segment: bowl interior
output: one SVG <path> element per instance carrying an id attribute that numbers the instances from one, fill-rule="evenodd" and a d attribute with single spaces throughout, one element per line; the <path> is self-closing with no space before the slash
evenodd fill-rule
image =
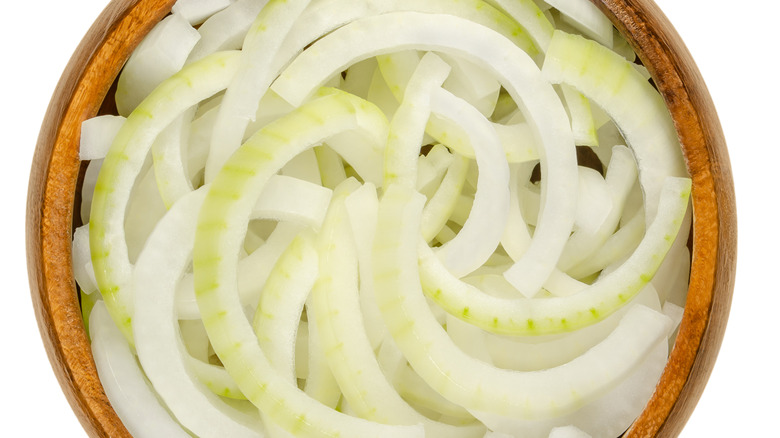
<path id="1" fill-rule="evenodd" d="M 29 185 L 27 229 L 28 267 L 33 301 L 39 325 L 52 366 L 73 409 L 90 436 L 130 437 L 111 407 L 99 382 L 82 322 L 80 308 L 70 260 L 72 230 L 79 224 L 73 208 L 80 205 L 78 191 L 85 167 L 77 160 L 81 121 L 99 114 L 115 113 L 111 89 L 125 60 L 152 26 L 170 11 L 173 0 L 118 1 L 114 0 L 91 28 L 68 65 L 50 105 L 38 141 Z M 689 172 L 693 179 L 692 199 L 694 212 L 691 275 L 688 299 L 676 343 L 655 393 L 642 414 L 626 433 L 625 437 L 676 436 L 685 424 L 701 394 L 711 371 L 724 333 L 734 282 L 736 246 L 736 221 L 733 185 L 725 142 L 715 110 L 704 83 L 687 49 L 664 15 L 651 0 L 594 0 L 633 46 L 666 101 L 678 131 Z"/>

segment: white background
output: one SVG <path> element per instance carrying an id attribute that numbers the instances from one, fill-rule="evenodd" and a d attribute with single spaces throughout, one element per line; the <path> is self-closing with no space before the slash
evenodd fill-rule
<path id="1" fill-rule="evenodd" d="M 706 80 L 718 110 L 728 142 L 737 190 L 739 229 L 739 258 L 736 288 L 728 330 L 714 372 L 698 406 L 681 436 L 685 438 L 751 436 L 777 436 L 777 395 L 780 390 L 778 374 L 778 313 L 780 294 L 775 276 L 778 271 L 778 184 L 775 179 L 780 161 L 778 61 L 778 35 L 774 30 L 780 9 L 779 2 L 766 0 L 740 6 L 725 0 L 656 0 L 685 40 Z M 2 271 L 6 277 L 0 331 L 3 419 L 0 435 L 36 437 L 82 437 L 86 435 L 65 400 L 46 357 L 34 317 L 26 274 L 24 232 L 26 188 L 34 146 L 46 107 L 68 59 L 108 0 L 33 0 L 5 2 L 0 30 L 0 91 L 0 119 L 2 151 L 6 154 L 0 174 L 4 197 Z"/>

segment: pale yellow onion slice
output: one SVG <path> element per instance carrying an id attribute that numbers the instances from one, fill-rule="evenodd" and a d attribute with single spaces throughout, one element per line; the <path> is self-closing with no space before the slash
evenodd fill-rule
<path id="1" fill-rule="evenodd" d="M 644 196 L 644 205 L 648 227 L 656 214 L 662 186 L 667 176 L 683 177 L 687 175 L 675 127 L 662 97 L 644 77 L 624 58 L 597 43 L 578 36 L 556 30 L 543 65 L 544 76 L 554 83 L 564 83 L 572 86 L 595 102 L 609 114 L 618 126 L 636 157 L 640 182 Z"/>
<path id="2" fill-rule="evenodd" d="M 187 63 L 195 62 L 218 51 L 240 49 L 245 36 L 255 18 L 261 10 L 268 2 L 268 0 L 238 0 L 226 8 L 208 18 L 203 24 L 198 27 L 198 33 L 202 36 L 190 53 Z"/>
<path id="3" fill-rule="evenodd" d="M 506 225 L 507 215 L 509 208 L 509 167 L 497 134 L 488 120 L 474 108 L 461 99 L 442 89 L 434 90 L 431 99 L 431 111 L 456 123 L 464 129 L 475 152 L 476 163 L 480 171 L 472 208 L 456 237 L 440 247 L 437 251 L 437 255 L 452 273 L 458 277 L 465 276 L 483 264 L 495 250 L 499 243 Z"/>
<path id="4" fill-rule="evenodd" d="M 355 191 L 359 185 L 354 179 L 338 186 L 319 240 L 320 266 L 321 274 L 312 293 L 311 304 L 314 310 L 316 322 L 320 329 L 320 341 L 334 375 L 345 399 L 358 416 L 386 424 L 424 425 L 427 438 L 477 438 L 485 432 L 482 426 L 458 427 L 430 420 L 416 411 L 403 400 L 388 381 L 376 359 L 369 339 L 365 332 L 363 318 L 361 314 L 358 283 L 358 257 L 352 234 L 344 199 Z"/>
<path id="5" fill-rule="evenodd" d="M 509 277 L 517 279 L 512 283 L 519 289 L 536 292 L 553 270 L 573 223 L 576 204 L 573 200 L 576 186 L 576 161 L 568 118 L 549 83 L 541 79 L 537 67 L 527 54 L 490 29 L 453 16 L 425 14 L 407 12 L 389 14 L 357 20 L 335 31 L 317 42 L 290 65 L 271 88 L 293 104 L 302 102 L 325 80 L 350 65 L 363 59 L 403 48 L 438 50 L 466 57 L 488 67 L 521 106 L 528 120 L 534 124 L 543 146 L 539 151 L 542 160 L 543 188 L 546 201 L 540 222 L 526 256 L 513 267 Z"/>
<path id="6" fill-rule="evenodd" d="M 264 183 L 288 161 L 302 151 L 315 145 L 336 133 L 351 129 L 365 132 L 369 140 L 378 141 L 386 136 L 387 122 L 375 107 L 362 100 L 340 93 L 332 93 L 317 99 L 262 129 L 238 150 L 215 178 L 200 214 L 194 252 L 194 266 L 196 294 L 206 328 L 215 351 L 246 396 L 276 423 L 290 432 L 304 436 L 405 437 L 422 436 L 422 430 L 416 427 L 382 425 L 341 414 L 307 396 L 273 368 L 260 348 L 250 325 L 246 321 L 238 298 L 235 274 L 237 263 L 235 254 L 242 242 L 253 201 L 263 189 Z"/>
<path id="7" fill-rule="evenodd" d="M 418 171 L 417 166 L 426 125 L 431 112 L 431 97 L 434 90 L 442 85 L 450 72 L 450 67 L 439 57 L 432 53 L 427 53 L 418 64 L 405 90 L 404 98 L 401 102 L 390 123 L 390 130 L 384 156 L 384 186 L 394 183 L 404 184 L 410 187 L 416 187 L 416 180 Z"/>
<path id="8" fill-rule="evenodd" d="M 91 310 L 90 319 L 90 334 L 92 350 L 99 377 L 107 396 L 112 400 L 112 405 L 128 430 L 138 437 L 163 435 L 174 438 L 186 438 L 190 436 L 170 415 L 160 403 L 152 390 L 148 385 L 131 349 L 123 335 L 112 320 L 103 301 L 98 301 Z"/>
<path id="9" fill-rule="evenodd" d="M 571 296 L 542 299 L 502 299 L 490 296 L 455 278 L 441 263 L 432 250 L 425 245 L 420 245 L 420 279 L 425 294 L 452 314 L 493 333 L 518 336 L 563 333 L 593 324 L 615 311 L 631 300 L 652 278 L 672 244 L 684 218 L 690 193 L 691 182 L 688 178 L 670 178 L 665 183 L 658 215 L 637 248 L 628 259 L 608 275 L 603 276 L 587 288 Z"/>
<path id="10" fill-rule="evenodd" d="M 412 191 L 395 185 L 388 188 L 380 204 L 379 225 L 386 231 L 377 237 L 374 247 L 375 279 L 379 305 L 392 336 L 414 369 L 435 389 L 446 398 L 471 409 L 524 418 L 547 418 L 565 415 L 614 386 L 647 356 L 648 350 L 666 338 L 670 323 L 665 316 L 641 306 L 634 306 L 622 320 L 618 329 L 603 342 L 584 355 L 563 366 L 535 373 L 524 373 L 497 369 L 466 355 L 453 344 L 428 308 L 418 282 L 418 270 L 413 257 L 419 244 L 419 218 L 424 200 Z M 608 369 L 607 373 L 598 373 L 598 369 Z"/>
<path id="11" fill-rule="evenodd" d="M 270 0 L 262 9 L 246 34 L 241 52 L 240 65 L 225 92 L 212 135 L 211 146 L 205 168 L 205 182 L 210 182 L 216 173 L 232 154 L 241 144 L 247 125 L 257 112 L 258 104 L 277 74 L 266 59 L 275 57 L 284 39 L 297 19 L 311 0 Z"/>
<path id="12" fill-rule="evenodd" d="M 120 115 L 127 116 L 160 84 L 183 67 L 190 53 L 200 38 L 200 34 L 181 16 L 174 14 L 165 18 L 153 28 L 143 41 L 135 50 L 126 63 L 119 77 L 115 97 L 117 109 Z"/>
<path id="13" fill-rule="evenodd" d="M 189 356 L 181 340 L 174 306 L 176 285 L 189 263 L 195 234 L 196 217 L 207 191 L 206 187 L 183 197 L 159 222 L 139 258 L 133 274 L 133 282 L 135 306 L 133 331 L 136 349 L 145 374 L 152 383 L 156 391 L 179 421 L 190 431 L 203 438 L 228 435 L 239 437 L 261 437 L 259 419 L 241 415 L 226 404 L 199 381 L 185 357 Z"/>
<path id="14" fill-rule="evenodd" d="M 238 52 L 220 52 L 186 67 L 163 83 L 132 112 L 117 135 L 104 161 L 96 184 L 90 217 L 90 246 L 97 282 L 110 314 L 127 338 L 132 339 L 131 329 L 132 311 L 130 294 L 123 290 L 129 281 L 132 269 L 128 252 L 128 243 L 125 237 L 124 220 L 133 185 L 143 167 L 148 152 L 159 133 L 188 108 L 224 89 L 238 66 Z"/>

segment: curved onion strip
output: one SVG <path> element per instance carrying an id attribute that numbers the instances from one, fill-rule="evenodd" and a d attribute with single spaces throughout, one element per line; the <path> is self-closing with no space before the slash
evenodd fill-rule
<path id="1" fill-rule="evenodd" d="M 115 95 L 116 106 L 120 115 L 127 116 L 160 84 L 183 67 L 187 58 L 200 38 L 200 34 L 185 20 L 181 16 L 174 14 L 168 16 L 155 26 L 136 49 L 125 64 L 117 82 L 117 89 Z"/>
<path id="2" fill-rule="evenodd" d="M 469 160 L 459 155 L 456 155 L 445 176 L 434 194 L 427 203 L 423 210 L 421 222 L 421 233 L 425 242 L 430 242 L 443 228 L 457 205 L 457 201 L 465 183 L 469 165 Z"/>
<path id="3" fill-rule="evenodd" d="M 326 144 L 313 148 L 317 162 L 323 186 L 332 190 L 341 183 L 347 179 L 347 177 L 342 158 L 339 154 Z"/>
<path id="4" fill-rule="evenodd" d="M 226 89 L 212 134 L 211 146 L 205 169 L 205 182 L 208 183 L 228 158 L 241 144 L 247 125 L 257 112 L 258 104 L 277 74 L 267 59 L 276 56 L 283 41 L 293 24 L 311 0 L 270 0 L 262 9 L 248 31 L 244 40 L 239 68 Z"/>
<path id="5" fill-rule="evenodd" d="M 588 99 L 574 89 L 564 84 L 560 84 L 560 89 L 570 116 L 574 139 L 576 144 L 580 146 L 590 146 L 597 147 L 599 144 L 595 123 L 591 112 L 590 103 Z"/>
<path id="6" fill-rule="evenodd" d="M 204 384 L 211 392 L 225 398 L 237 400 L 246 400 L 246 398 L 232 379 L 222 366 L 211 364 L 191 356 L 186 356 L 187 366 L 197 378 L 197 380 Z"/>
<path id="7" fill-rule="evenodd" d="M 285 42 L 284 47 L 301 49 L 338 28 L 358 19 L 396 12 L 413 11 L 431 14 L 446 14 L 456 16 L 482 25 L 494 29 L 523 50 L 535 57 L 538 53 L 524 30 L 505 15 L 481 0 L 429 0 L 422 2 L 415 0 L 372 0 L 357 2 L 350 0 L 321 0 L 314 3 L 305 11 Z M 282 68 L 286 65 L 277 63 L 277 68 Z M 294 52 L 297 50 L 286 50 L 286 52 Z M 400 100 L 402 94 L 397 96 Z"/>
<path id="8" fill-rule="evenodd" d="M 442 89 L 438 89 L 431 95 L 431 111 L 456 123 L 464 129 L 475 153 L 479 174 L 473 206 L 467 219 L 456 237 L 437 250 L 437 255 L 448 269 L 457 277 L 465 276 L 483 264 L 495 250 L 499 243 L 506 225 L 507 215 L 509 208 L 509 168 L 497 134 L 487 119 L 461 99 Z"/>
<path id="9" fill-rule="evenodd" d="M 340 169 L 340 173 L 346 173 L 342 162 L 346 162 L 363 181 L 381 185 L 383 177 L 382 166 L 382 157 L 384 153 L 384 144 L 377 148 L 373 147 L 368 147 L 360 136 L 351 132 L 343 132 L 335 135 L 328 140 L 327 145 L 331 150 L 337 153 L 331 154 L 336 158 L 333 160 Z"/>
<path id="10" fill-rule="evenodd" d="M 84 121 L 81 126 L 81 131 L 79 147 L 79 159 L 83 161 L 86 160 L 99 160 L 105 158 L 113 140 L 126 120 L 126 118 L 121 116 L 105 115 L 90 118 Z"/>
<path id="11" fill-rule="evenodd" d="M 269 0 L 238 0 L 228 7 L 217 13 L 208 19 L 198 28 L 201 38 L 190 53 L 187 63 L 195 62 L 218 51 L 240 49 L 245 36 L 256 17 Z"/>
<path id="12" fill-rule="evenodd" d="M 313 148 L 308 150 L 303 152 L 288 162 L 282 169 L 280 173 L 282 175 L 287 176 L 309 182 L 313 184 L 322 185 L 322 179 L 320 174 L 316 155 Z"/>
<path id="13" fill-rule="evenodd" d="M 482 427 L 461 428 L 432 421 L 418 413 L 402 399 L 388 381 L 378 363 L 365 330 L 358 295 L 358 261 L 356 248 L 352 238 L 344 199 L 360 186 L 355 180 L 349 180 L 335 190 L 332 204 L 320 235 L 320 276 L 312 293 L 312 304 L 317 322 L 321 329 L 320 339 L 328 361 L 345 399 L 359 417 L 386 424 L 424 425 L 427 437 L 435 438 L 478 437 L 485 433 Z"/>
<path id="14" fill-rule="evenodd" d="M 612 313 L 631 300 L 652 278 L 671 245 L 684 217 L 688 202 L 691 184 L 690 179 L 669 177 L 665 183 L 658 215 L 639 245 L 627 261 L 610 274 L 572 296 L 541 299 L 521 299 L 509 300 L 492 297 L 457 279 L 445 268 L 427 245 L 420 245 L 420 278 L 425 294 L 451 314 L 493 333 L 518 336 L 563 333 L 593 324 Z"/>
<path id="15" fill-rule="evenodd" d="M 507 433 L 509 437 L 544 438 L 555 435 L 550 431 L 565 425 L 573 425 L 589 434 L 574 435 L 571 437 L 616 437 L 621 435 L 644 409 L 647 400 L 651 397 L 668 358 L 668 344 L 662 341 L 656 344 L 646 352 L 645 358 L 632 369 L 627 377 L 616 386 L 588 404 L 567 415 L 552 419 L 524 420 L 511 416 L 502 417 L 485 413 L 475 412 L 479 419 L 489 425 L 491 429 Z"/>
<path id="16" fill-rule="evenodd" d="M 300 317 L 309 294 L 316 281 L 318 270 L 318 257 L 311 237 L 302 232 L 288 247 L 275 265 L 263 289 L 259 305 L 253 321 L 253 326 L 260 345 L 273 367 L 282 373 L 289 374 L 291 381 L 295 376 L 295 345 Z"/>
<path id="17" fill-rule="evenodd" d="M 307 325 L 308 330 L 307 361 L 307 372 L 304 390 L 306 395 L 326 406 L 332 409 L 337 409 L 342 400 L 341 393 L 338 383 L 330 368 L 325 352 L 323 348 L 320 334 L 321 329 L 315 316 L 312 303 L 312 295 L 310 295 L 306 305 Z"/>
<path id="18" fill-rule="evenodd" d="M 576 0 L 548 0 L 549 4 L 560 12 L 564 21 L 568 22 L 588 36 L 606 47 L 611 48 L 613 45 L 613 27 L 610 21 L 593 3 Z"/>
<path id="19" fill-rule="evenodd" d="M 624 146 L 615 146 L 612 150 L 612 155 L 606 173 L 605 180 L 612 204 L 611 209 L 599 228 L 591 231 L 581 229 L 575 230 L 566 245 L 557 266 L 565 272 L 587 259 L 611 236 L 618 225 L 628 195 L 636 180 L 637 171 L 635 161 L 629 149 Z"/>
<path id="20" fill-rule="evenodd" d="M 563 297 L 573 295 L 585 289 L 588 285 L 555 268 L 544 284 L 543 290 L 550 293 L 552 296 Z"/>
<path id="21" fill-rule="evenodd" d="M 141 365 L 156 391 L 179 421 L 189 430 L 201 437 L 217 437 L 227 435 L 241 437 L 261 437 L 257 420 L 241 417 L 195 378 L 184 357 L 189 355 L 181 341 L 178 324 L 175 318 L 174 295 L 176 284 L 189 263 L 195 234 L 196 216 L 206 194 L 206 189 L 202 188 L 180 199 L 156 226 L 137 262 L 133 275 L 135 308 L 133 330 L 136 349 Z"/>
<path id="22" fill-rule="evenodd" d="M 615 233 L 611 235 L 597 251 L 593 252 L 590 256 L 579 264 L 566 271 L 574 278 L 584 278 L 597 273 L 623 259 L 640 244 L 645 234 L 645 221 L 642 214 L 635 214 L 631 220 L 621 226 Z"/>
<path id="23" fill-rule="evenodd" d="M 94 279 L 94 272 L 90 258 L 89 241 L 89 225 L 85 224 L 75 229 L 73 234 L 71 252 L 73 274 L 76 282 L 83 293 L 90 294 L 98 290 L 97 286 Z"/>
<path id="24" fill-rule="evenodd" d="M 407 12 L 390 14 L 358 20 L 347 25 L 320 40 L 296 59 L 272 86 L 279 95 L 294 104 L 304 101 L 326 78 L 363 59 L 399 49 L 414 48 L 445 51 L 479 61 L 489 67 L 517 102 L 521 102 L 527 119 L 540 129 L 536 130 L 543 147 L 538 151 L 541 158 L 545 206 L 531 244 L 526 254 L 507 274 L 513 285 L 519 289 L 536 292 L 553 270 L 573 225 L 576 204 L 574 200 L 577 185 L 576 160 L 568 118 L 552 87 L 540 77 L 539 71 L 527 54 L 489 29 L 454 16 L 421 14 Z"/>
<path id="25" fill-rule="evenodd" d="M 317 278 L 318 266 L 318 257 L 311 237 L 305 233 L 301 233 L 288 247 L 274 266 L 264 287 L 253 322 L 253 327 L 259 343 L 270 363 L 281 375 L 292 383 L 296 383 L 295 356 L 296 343 L 300 317 L 306 300 Z M 270 436 L 280 438 L 293 435 L 283 429 L 265 414 L 261 412 L 266 429 Z"/>
<path id="26" fill-rule="evenodd" d="M 238 299 L 236 275 L 237 261 L 235 255 L 243 240 L 253 202 L 262 190 L 266 181 L 298 153 L 319 143 L 336 133 L 352 129 L 361 130 L 377 143 L 386 138 L 387 121 L 375 107 L 357 98 L 340 93 L 331 93 L 296 110 L 262 129 L 237 150 L 215 178 L 199 216 L 194 252 L 194 266 L 196 295 L 206 329 L 215 351 L 244 394 L 273 421 L 290 432 L 309 437 L 341 436 L 346 437 L 409 437 L 422 436 L 422 430 L 416 427 L 380 425 L 336 412 L 307 396 L 274 369 L 260 348 L 251 327 L 244 317 L 242 307 Z"/>
<path id="27" fill-rule="evenodd" d="M 546 52 L 553 34 L 554 30 L 552 23 L 548 20 L 534 0 L 488 0 L 497 6 L 524 28 L 540 50 L 542 52 Z"/>
<path id="28" fill-rule="evenodd" d="M 634 154 L 638 165 L 640 185 L 644 194 L 644 205 L 648 227 L 656 214 L 662 186 L 667 176 L 687 176 L 675 127 L 662 97 L 644 77 L 632 67 L 632 63 L 597 43 L 578 36 L 556 31 L 549 48 L 542 71 L 546 78 L 554 83 L 565 83 L 572 86 L 596 103 L 608 113 L 619 127 Z"/>
<path id="29" fill-rule="evenodd" d="M 81 202 L 80 215 L 83 223 L 87 225 L 90 220 L 90 216 L 92 200 L 94 193 L 94 189 L 96 185 L 103 159 L 90 160 L 85 173 L 81 190 Z"/>
<path id="30" fill-rule="evenodd" d="M 538 372 L 528 373 L 500 370 L 468 356 L 455 346 L 430 311 L 418 282 L 418 271 L 413 255 L 419 245 L 419 218 L 424 200 L 421 196 L 396 184 L 387 189 L 380 204 L 379 225 L 386 232 L 378 235 L 374 245 L 375 279 L 378 301 L 389 331 L 409 362 L 425 381 L 446 398 L 469 409 L 528 418 L 549 418 L 569 413 L 616 384 L 647 356 L 648 351 L 666 337 L 670 323 L 667 317 L 642 306 L 633 306 L 616 330 L 602 343 L 566 365 Z"/>
<path id="31" fill-rule="evenodd" d="M 406 87 L 404 96 L 390 123 L 390 130 L 384 156 L 384 186 L 397 182 L 412 187 L 416 187 L 418 169 L 417 164 L 428 118 L 430 117 L 432 92 L 442 85 L 450 71 L 450 66 L 434 53 L 427 53 L 418 64 Z"/>
<path id="32" fill-rule="evenodd" d="M 442 58 L 452 67 L 452 75 L 445 84 L 444 88 L 456 95 L 460 95 L 476 107 L 487 117 L 493 113 L 501 87 L 497 80 L 490 75 L 484 68 L 465 59 L 442 54 Z M 483 108 L 482 104 L 489 104 L 489 108 Z"/>
<path id="33" fill-rule="evenodd" d="M 272 219 L 279 221 L 289 221 L 317 229 L 321 226 L 331 199 L 332 191 L 322 186 L 295 178 L 281 175 L 275 175 L 270 178 L 252 210 L 252 218 Z"/>
<path id="34" fill-rule="evenodd" d="M 599 171 L 583 166 L 578 166 L 578 172 L 579 176 L 577 213 L 575 221 L 575 232 L 581 230 L 587 233 L 593 233 L 604 225 L 606 219 L 607 219 L 614 208 L 608 186 L 605 180 Z"/>
<path id="35" fill-rule="evenodd" d="M 528 164 L 510 165 L 510 178 L 509 182 L 510 196 L 510 202 L 506 226 L 501 239 L 501 243 L 502 247 L 514 262 L 520 260 L 527 250 L 532 240 L 531 233 L 530 233 L 520 205 L 520 185 L 529 180 L 534 166 Z"/>
<path id="36" fill-rule="evenodd" d="M 169 208 L 180 198 L 194 189 L 191 181 L 187 174 L 184 158 L 185 148 L 189 141 L 190 127 L 196 108 L 193 107 L 173 121 L 158 137 L 152 147 L 152 155 L 156 180 L 159 191 L 166 208 Z"/>
<path id="37" fill-rule="evenodd" d="M 413 370 L 408 365 L 404 359 L 404 362 L 396 374 L 394 385 L 400 395 L 411 404 L 419 407 L 426 408 L 436 413 L 439 413 L 451 423 L 465 426 L 472 425 L 476 420 L 473 415 L 461 406 L 446 399 L 433 389 Z"/>
<path id="38" fill-rule="evenodd" d="M 193 26 L 200 24 L 208 18 L 229 6 L 235 0 L 177 0 L 173 6 L 171 13 L 179 15 L 186 19 Z"/>
<path id="39" fill-rule="evenodd" d="M 124 227 L 125 214 L 133 185 L 142 168 L 147 154 L 158 134 L 185 110 L 225 88 L 238 66 L 238 52 L 220 52 L 186 67 L 163 83 L 133 111 L 116 137 L 105 159 L 96 184 L 90 217 L 90 247 L 97 282 L 110 314 L 127 338 L 132 340 L 131 325 L 132 309 L 130 295 L 124 289 L 130 279 L 131 269 Z"/>
<path id="40" fill-rule="evenodd" d="M 631 303 L 593 325 L 569 333 L 532 337 L 510 337 L 488 334 L 486 343 L 495 364 L 500 368 L 511 369 L 521 371 L 532 371 L 556 367 L 571 361 L 602 341 L 618 326 L 620 321 L 631 307 L 638 304 L 645 306 L 659 312 L 662 310 L 657 291 L 652 285 L 648 284 L 637 295 Z"/>
<path id="41" fill-rule="evenodd" d="M 356 190 L 345 199 L 345 205 L 358 257 L 359 281 L 359 297 L 361 310 L 366 333 L 370 341 L 372 350 L 377 349 L 387 335 L 386 327 L 381 321 L 381 314 L 378 308 L 372 282 L 373 272 L 370 256 L 376 230 L 376 218 L 378 206 L 377 188 L 371 183 L 366 183 Z"/>
<path id="42" fill-rule="evenodd" d="M 156 436 L 160 434 L 173 438 L 187 438 L 191 437 L 170 416 L 146 382 L 144 377 L 126 340 L 111 318 L 104 303 L 99 300 L 91 310 L 89 322 L 92 352 L 101 383 L 115 410 L 125 426 L 135 436 Z"/>
<path id="43" fill-rule="evenodd" d="M 454 162 L 455 156 L 451 153 L 447 147 L 441 144 L 437 144 L 428 151 L 427 155 L 420 155 L 418 158 L 418 171 L 416 189 L 430 199 L 433 197 L 436 191 L 443 180 L 449 166 Z"/>
<path id="44" fill-rule="evenodd" d="M 133 187 L 127 206 L 124 220 L 125 236 L 128 252 L 129 262 L 134 263 L 142 249 L 146 240 L 153 230 L 156 224 L 165 214 L 167 210 L 160 195 L 150 161 L 147 160 L 139 177 Z"/>

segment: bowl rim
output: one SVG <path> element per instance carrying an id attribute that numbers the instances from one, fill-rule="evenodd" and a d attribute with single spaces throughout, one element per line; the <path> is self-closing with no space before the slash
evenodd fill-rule
<path id="1" fill-rule="evenodd" d="M 44 345 L 56 376 L 71 406 L 88 435 L 94 437 L 131 437 L 109 403 L 99 381 L 83 324 L 71 266 L 71 236 L 75 195 L 80 166 L 78 152 L 81 122 L 97 114 L 112 83 L 132 51 L 155 24 L 170 12 L 174 0 L 112 0 L 87 33 L 68 64 L 54 93 L 42 125 L 33 160 L 28 189 L 26 232 L 28 273 L 33 305 Z M 692 178 L 693 228 L 693 246 L 689 292 L 678 337 L 658 386 L 643 412 L 626 433 L 625 437 L 675 437 L 682 430 L 702 393 L 713 367 L 724 335 L 733 292 L 736 262 L 736 209 L 733 181 L 725 139 L 712 99 L 688 49 L 660 8 L 651 0 L 591 0 L 606 14 L 635 50 L 651 74 L 673 117 L 689 172 Z"/>

